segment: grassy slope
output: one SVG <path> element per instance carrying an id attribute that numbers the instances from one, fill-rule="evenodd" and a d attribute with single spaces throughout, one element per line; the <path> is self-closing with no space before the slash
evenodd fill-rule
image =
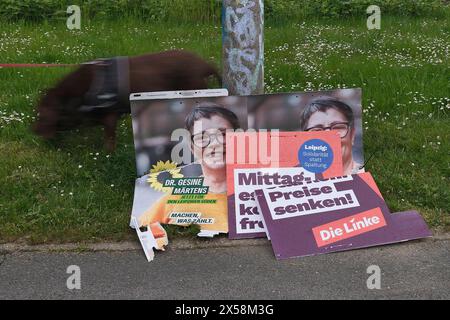
<path id="1" fill-rule="evenodd" d="M 449 62 L 450 32 L 448 20 L 384 18 L 381 31 L 367 31 L 363 20 L 294 22 L 281 25 L 268 24 L 266 30 L 266 91 L 273 92 L 358 86 L 363 88 L 366 125 L 364 133 L 366 158 L 376 152 L 368 166 L 393 211 L 415 208 L 421 212 L 431 226 L 449 227 L 450 179 Z M 117 152 L 108 156 L 102 149 L 101 128 L 93 128 L 66 135 L 56 144 L 45 143 L 30 133 L 29 126 L 33 116 L 33 108 L 41 90 L 50 86 L 69 69 L 0 69 L 0 241 L 9 241 L 25 237 L 31 242 L 91 240 L 118 240 L 133 235 L 127 226 L 132 202 L 134 177 L 134 152 L 129 118 L 123 119 L 120 130 Z M 148 25 L 126 19 L 121 21 L 85 24 L 82 31 L 72 32 L 65 29 L 64 24 L 14 25 L 0 24 L 0 62 L 47 62 L 76 63 L 100 57 L 137 54 L 182 47 L 194 51 L 220 64 L 221 31 L 219 26 L 190 26 Z"/>

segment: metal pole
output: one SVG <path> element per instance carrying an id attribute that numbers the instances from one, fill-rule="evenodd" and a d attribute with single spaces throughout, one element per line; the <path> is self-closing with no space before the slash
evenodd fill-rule
<path id="1" fill-rule="evenodd" d="M 241 95 L 264 94 L 264 39 L 263 32 L 264 20 L 263 15 L 264 9 L 263 0 L 223 0 L 222 15 L 223 43 L 223 82 L 231 95 Z"/>

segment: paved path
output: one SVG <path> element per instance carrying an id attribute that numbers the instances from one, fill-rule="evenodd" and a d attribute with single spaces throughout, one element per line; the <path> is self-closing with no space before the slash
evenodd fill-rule
<path id="1" fill-rule="evenodd" d="M 330 299 L 368 298 L 407 299 L 450 299 L 450 240 L 426 240 L 346 252 L 281 261 L 275 260 L 271 247 L 265 242 L 255 245 L 223 248 L 173 249 L 157 254 L 153 262 L 147 263 L 142 251 L 90 252 L 83 253 L 67 252 L 28 252 L 0 253 L 0 299 L 93 299 L 97 298 L 116 299 L 120 298 L 131 299 L 297 299 L 325 298 Z M 69 276 L 66 272 L 68 265 L 78 265 L 81 270 L 81 290 L 67 290 L 66 281 Z M 381 290 L 367 290 L 367 268 L 371 265 L 378 265 L 381 269 Z"/>

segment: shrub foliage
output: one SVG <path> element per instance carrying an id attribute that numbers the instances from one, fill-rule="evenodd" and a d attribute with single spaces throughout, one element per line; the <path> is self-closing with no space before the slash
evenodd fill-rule
<path id="1" fill-rule="evenodd" d="M 4 20 L 16 20 L 39 21 L 67 16 L 66 10 L 69 5 L 76 4 L 80 6 L 84 17 L 107 18 L 113 19 L 125 16 L 131 16 L 142 19 L 152 21 L 194 22 L 195 23 L 220 21 L 222 6 L 222 0 L 114 0 L 107 1 L 99 0 L 0 0 L 0 17 Z M 444 6 L 448 8 L 448 1 L 442 0 L 314 0 L 264 0 L 265 12 L 265 19 L 283 21 L 289 19 L 313 17 L 342 17 L 364 15 L 367 7 L 374 4 L 379 5 L 383 13 L 393 15 L 427 16 L 441 14 Z"/>

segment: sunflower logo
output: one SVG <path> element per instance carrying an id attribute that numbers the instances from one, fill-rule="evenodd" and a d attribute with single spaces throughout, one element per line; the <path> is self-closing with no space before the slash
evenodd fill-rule
<path id="1" fill-rule="evenodd" d="M 148 175 L 147 183 L 154 189 L 158 191 L 164 192 L 166 193 L 171 191 L 172 187 L 164 187 L 164 181 L 168 179 L 179 178 L 183 178 L 183 174 L 180 171 L 181 169 L 177 167 L 177 164 L 168 160 L 166 162 L 162 161 L 158 161 L 155 165 L 153 165 Z"/>

